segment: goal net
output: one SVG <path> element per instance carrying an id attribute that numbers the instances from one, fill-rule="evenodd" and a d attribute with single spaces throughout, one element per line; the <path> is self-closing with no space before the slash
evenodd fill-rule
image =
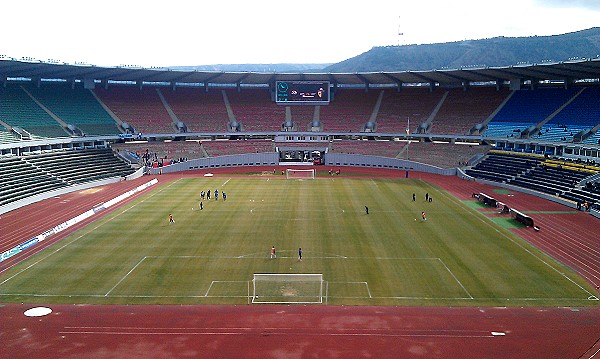
<path id="1" fill-rule="evenodd" d="M 253 280 L 252 303 L 277 304 L 288 304 L 292 303 L 299 304 L 317 304 L 323 302 L 323 274 L 254 274 Z"/>
<path id="2" fill-rule="evenodd" d="M 287 169 L 286 172 L 286 178 L 289 179 L 314 179 L 315 177 L 315 170 L 313 169 Z"/>

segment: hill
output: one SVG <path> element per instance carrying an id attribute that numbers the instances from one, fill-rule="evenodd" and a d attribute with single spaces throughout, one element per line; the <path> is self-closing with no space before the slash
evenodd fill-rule
<path id="1" fill-rule="evenodd" d="M 248 71 L 255 72 L 319 72 L 331 64 L 302 64 L 281 63 L 277 64 L 218 64 L 208 65 L 186 66 L 170 66 L 169 68 L 173 70 L 188 71 L 214 71 L 237 72 L 244 72 Z"/>
<path id="2" fill-rule="evenodd" d="M 545 36 L 521 37 L 513 38 L 505 37 L 432 44 L 375 47 L 364 53 L 325 68 L 324 72 L 363 72 L 386 71 L 413 71 L 452 68 L 494 66 L 508 66 L 520 63 L 536 63 L 566 61 L 571 58 L 595 58 L 600 56 L 600 26 L 584 30 L 559 35 Z"/>

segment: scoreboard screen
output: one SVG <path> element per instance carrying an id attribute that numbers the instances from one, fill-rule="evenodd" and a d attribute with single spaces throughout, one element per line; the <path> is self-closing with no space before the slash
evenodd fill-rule
<path id="1" fill-rule="evenodd" d="M 276 103 L 281 104 L 311 104 L 315 105 L 322 104 L 327 104 L 330 102 L 329 81 L 276 81 Z"/>

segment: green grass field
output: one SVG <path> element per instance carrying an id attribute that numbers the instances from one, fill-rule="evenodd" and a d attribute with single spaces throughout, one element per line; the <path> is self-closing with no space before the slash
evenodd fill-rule
<path id="1" fill-rule="evenodd" d="M 249 304 L 254 273 L 323 273 L 323 303 L 336 305 L 551 306 L 597 305 L 599 301 L 588 299 L 593 290 L 589 284 L 570 270 L 534 248 L 499 224 L 479 213 L 474 207 L 423 181 L 410 179 L 320 178 L 313 180 L 292 180 L 252 176 L 248 178 L 184 178 L 158 187 L 6 272 L 0 278 L 0 300 L 6 302 L 132 304 Z M 199 210 L 200 190 L 227 191 L 227 201 L 204 201 L 204 210 Z M 302 288 L 286 289 L 279 299 L 293 301 L 304 295 Z M 434 197 L 433 204 L 423 201 L 426 191 Z M 277 259 L 269 259 L 272 245 L 277 248 Z M 168 224 L 168 214 L 173 214 L 176 224 Z M 303 248 L 303 261 L 298 260 L 298 247 Z M 427 211 L 427 221 L 421 221 L 420 212 Z M 417 193 L 417 202 L 412 202 L 412 193 Z M 365 213 L 364 205 L 369 207 L 370 215 Z"/>

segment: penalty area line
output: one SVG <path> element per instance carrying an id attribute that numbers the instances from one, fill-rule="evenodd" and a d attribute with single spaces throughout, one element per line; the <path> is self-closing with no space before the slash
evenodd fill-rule
<path id="1" fill-rule="evenodd" d="M 449 268 L 441 258 L 437 258 L 439 262 L 443 265 L 450 274 L 461 287 L 470 298 L 471 299 L 475 299 L 455 275 Z"/>
<path id="2" fill-rule="evenodd" d="M 107 297 L 121 282 L 127 278 L 127 276 L 133 272 L 147 257 L 143 257 L 135 266 L 112 287 L 104 296 Z"/>

